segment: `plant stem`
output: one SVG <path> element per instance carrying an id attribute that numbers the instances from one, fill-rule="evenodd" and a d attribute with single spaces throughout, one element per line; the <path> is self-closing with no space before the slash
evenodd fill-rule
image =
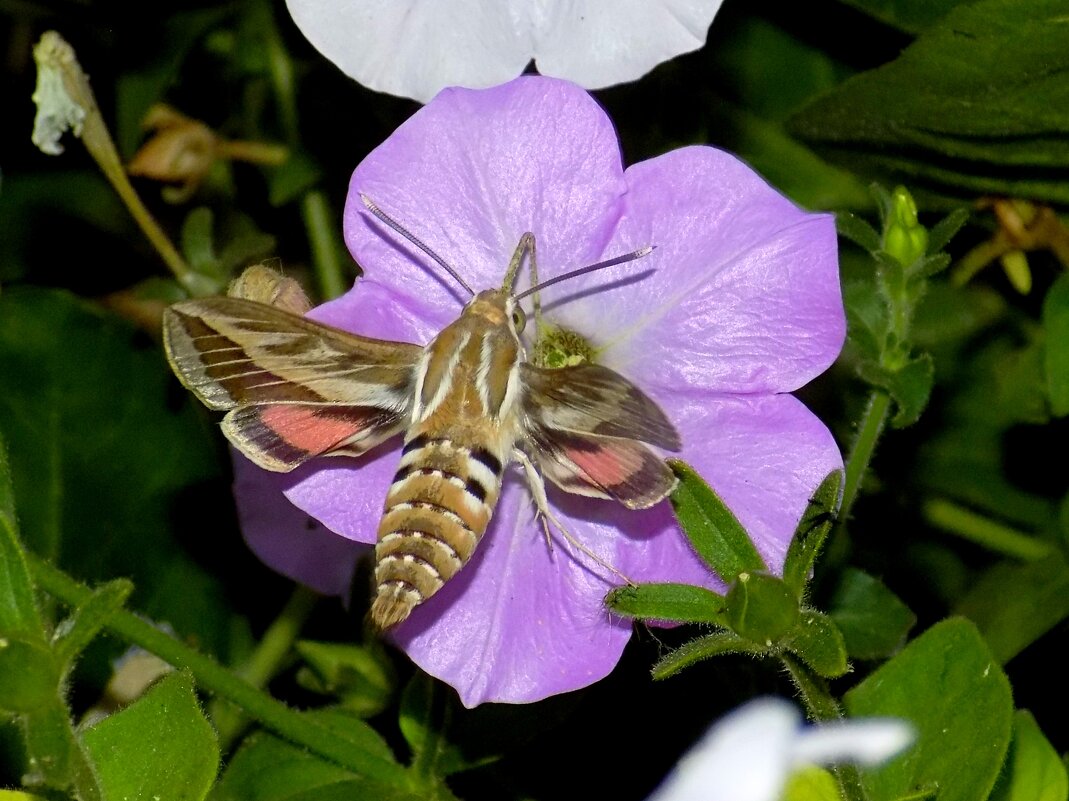
<path id="1" fill-rule="evenodd" d="M 1049 555 L 1053 549 L 1050 544 L 944 499 L 930 499 L 923 503 L 922 512 L 926 520 L 940 528 L 998 553 L 1026 561 L 1035 561 Z"/>
<path id="2" fill-rule="evenodd" d="M 862 417 L 856 439 L 845 466 L 845 476 L 842 502 L 840 512 L 840 520 L 846 520 L 856 499 L 861 479 L 865 473 L 871 460 L 877 442 L 885 424 L 890 407 L 891 399 L 888 393 L 879 389 L 873 389 Z"/>
<path id="3" fill-rule="evenodd" d="M 797 689 L 811 719 L 816 722 L 841 720 L 843 716 L 841 708 L 836 700 L 829 692 L 825 682 L 794 656 L 787 652 L 779 656 Z M 838 766 L 832 770 L 839 784 L 842 801 L 867 801 L 858 771 L 852 766 Z"/>
<path id="4" fill-rule="evenodd" d="M 407 787 L 410 782 L 407 773 L 401 766 L 365 751 L 357 750 L 341 740 L 330 730 L 273 698 L 226 669 L 209 656 L 199 653 L 132 613 L 121 610 L 114 613 L 106 625 L 110 631 L 156 655 L 177 668 L 189 670 L 203 689 L 231 701 L 252 718 L 285 739 L 364 776 L 398 787 Z M 92 590 L 31 553 L 27 553 L 27 559 L 33 576 L 39 587 L 72 607 L 81 606 L 92 594 Z"/>
<path id="5" fill-rule="evenodd" d="M 306 588 L 298 585 L 283 609 L 264 634 L 256 648 L 244 665 L 236 673 L 256 688 L 263 688 L 281 669 L 292 646 L 309 615 L 320 597 Z M 215 724 L 221 748 L 226 750 L 245 725 L 246 719 L 232 704 L 220 703 L 213 704 L 212 719 Z"/>
<path id="6" fill-rule="evenodd" d="M 341 261 L 338 257 L 339 250 L 336 244 L 334 231 L 337 229 L 325 195 L 320 189 L 310 189 L 301 198 L 301 209 L 312 252 L 312 260 L 321 296 L 325 299 L 330 299 L 340 296 L 349 288 Z"/>

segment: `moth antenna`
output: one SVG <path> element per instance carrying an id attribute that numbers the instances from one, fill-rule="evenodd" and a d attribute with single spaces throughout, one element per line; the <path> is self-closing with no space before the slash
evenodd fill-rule
<path id="1" fill-rule="evenodd" d="M 359 193 L 360 198 L 369 212 L 384 224 L 407 240 L 432 259 L 457 281 L 468 293 L 474 296 L 475 292 L 454 269 L 439 256 L 434 251 L 387 214 L 365 194 Z"/>
<path id="2" fill-rule="evenodd" d="M 636 260 L 645 256 L 654 250 L 656 246 L 650 245 L 623 255 L 583 267 L 549 279 L 529 288 L 518 294 L 514 295 L 513 299 L 517 301 L 542 289 L 560 282 L 576 277 L 620 264 Z"/>

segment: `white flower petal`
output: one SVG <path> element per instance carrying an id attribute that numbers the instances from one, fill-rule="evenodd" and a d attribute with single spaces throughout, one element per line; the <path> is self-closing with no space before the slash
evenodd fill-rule
<path id="1" fill-rule="evenodd" d="M 867 719 L 803 725 L 799 713 L 792 704 L 775 697 L 752 701 L 723 718 L 681 759 L 676 768 L 647 801 L 778 801 L 789 773 L 801 764 L 849 762 L 871 765 L 889 758 L 908 746 L 914 738 L 914 731 L 907 722 L 895 719 Z"/>
<path id="2" fill-rule="evenodd" d="M 591 90 L 637 79 L 661 63 L 683 53 L 699 49 L 704 45 L 708 29 L 722 0 L 614 0 L 610 3 L 600 0 L 576 0 L 555 3 L 553 17 L 538 35 L 535 54 L 536 64 L 542 74 L 571 80 Z"/>
<path id="3" fill-rule="evenodd" d="M 446 86 L 485 88 L 518 76 L 531 59 L 532 47 L 530 21 L 518 18 L 512 3 L 495 0 L 437 0 L 428 3 L 417 0 L 286 0 L 290 12 L 301 31 L 321 53 L 351 77 L 369 88 L 426 102 Z"/>
<path id="4" fill-rule="evenodd" d="M 683 758 L 672 773 L 647 801 L 776 801 L 790 768 L 792 743 L 801 723 L 800 715 L 789 702 L 771 698 L 754 701 L 723 718 Z"/>
<path id="5" fill-rule="evenodd" d="M 791 753 L 796 763 L 831 764 L 841 762 L 850 762 L 862 765 L 877 764 L 895 755 L 907 747 L 915 737 L 914 729 L 906 722 L 898 719 L 868 719 L 864 720 L 848 720 L 837 723 L 827 723 L 806 728 L 799 736 Z"/>
<path id="6" fill-rule="evenodd" d="M 446 86 L 484 88 L 517 77 L 533 58 L 543 75 L 568 79 L 590 89 L 637 79 L 665 60 L 703 46 L 709 25 L 723 0 L 544 0 L 538 4 L 523 0 L 438 0 L 432 3 L 415 0 L 287 0 L 289 10 L 299 28 L 318 50 L 351 77 L 370 88 L 426 102 Z"/>

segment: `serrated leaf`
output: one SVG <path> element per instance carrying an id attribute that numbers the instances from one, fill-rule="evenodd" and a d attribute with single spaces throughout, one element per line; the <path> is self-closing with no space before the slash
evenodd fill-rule
<path id="1" fill-rule="evenodd" d="M 656 680 L 665 679 L 698 662 L 721 655 L 740 654 L 762 655 L 766 653 L 765 647 L 743 638 L 731 631 L 723 631 L 697 638 L 670 652 L 660 659 L 651 670 L 652 677 Z"/>
<path id="2" fill-rule="evenodd" d="M 882 767 L 861 771 L 868 797 L 874 801 L 890 801 L 906 796 L 920 786 L 938 786 L 940 801 L 971 801 L 988 798 L 1009 745 L 1013 712 L 1011 686 L 975 627 L 963 619 L 950 619 L 931 627 L 847 694 L 844 701 L 851 717 L 890 716 L 908 719 L 917 730 L 917 741 L 911 750 Z"/>
<path id="3" fill-rule="evenodd" d="M 19 504 L 21 535 L 28 548 L 85 580 L 107 580 L 117 575 L 132 577 L 137 588 L 131 604 L 153 618 L 170 623 L 182 636 L 194 635 L 206 649 L 225 656 L 240 624 L 218 578 L 211 576 L 186 550 L 191 535 L 217 546 L 231 537 L 231 496 L 220 479 L 217 446 L 207 419 L 180 390 L 154 343 L 131 326 L 63 292 L 14 287 L 0 293 L 0 428 L 7 436 L 12 477 Z M 181 496 L 195 490 L 196 504 Z"/>
<path id="4" fill-rule="evenodd" d="M 193 690 L 191 677 L 183 673 L 173 673 L 164 677 L 135 703 L 82 733 L 81 738 L 98 777 L 105 801 L 124 801 L 138 799 L 146 801 L 197 801 L 205 798 L 215 778 L 219 763 L 219 751 L 214 731 L 203 715 Z"/>
<path id="5" fill-rule="evenodd" d="M 672 508 L 683 531 L 690 540 L 699 556 L 726 582 L 731 582 L 742 572 L 768 571 L 767 568 L 745 530 L 731 511 L 715 492 L 690 466 L 680 460 L 669 460 L 669 464 L 680 483 L 670 497 Z"/>
<path id="6" fill-rule="evenodd" d="M 815 610 L 802 610 L 796 628 L 785 638 L 784 645 L 817 674 L 825 678 L 836 678 L 845 674 L 848 670 L 847 651 L 842 634 L 834 621 L 828 616 Z"/>
<path id="7" fill-rule="evenodd" d="M 615 613 L 636 619 L 716 624 L 727 626 L 726 602 L 723 596 L 705 588 L 682 584 L 663 583 L 618 587 L 606 595 L 606 605 Z"/>
<path id="8" fill-rule="evenodd" d="M 829 614 L 842 634 L 847 651 L 852 658 L 870 660 L 888 657 L 902 645 L 908 633 L 916 622 L 916 616 L 899 598 L 877 579 L 860 570 L 848 568 L 844 573 L 829 603 Z"/>
<path id="9" fill-rule="evenodd" d="M 1022 650 L 1069 617 L 1069 565 L 1057 551 L 1043 559 L 1022 564 L 1014 561 L 1003 562 L 992 567 L 973 583 L 968 593 L 960 601 L 955 610 L 957 614 L 966 616 L 978 626 L 998 662 L 1004 665 Z"/>
<path id="10" fill-rule="evenodd" d="M 1062 274 L 1048 290 L 1043 306 L 1042 319 L 1044 328 L 1043 361 L 1047 394 L 1053 415 L 1062 416 L 1069 414 L 1069 274 Z"/>
<path id="11" fill-rule="evenodd" d="M 1020 710 L 1015 713 L 1013 738 L 1003 771 L 989 801 L 1065 801 L 1069 794 L 1069 778 L 1064 762 L 1040 729 L 1031 713 L 1026 710 Z"/>
<path id="12" fill-rule="evenodd" d="M 790 542 L 784 564 L 783 581 L 793 589 L 797 597 L 801 598 L 825 539 L 835 521 L 835 513 L 839 506 L 843 477 L 842 471 L 833 471 L 820 484 L 811 498 Z"/>
<path id="13" fill-rule="evenodd" d="M 1066 196 L 1064 172 L 1069 165 L 1069 52 L 1060 20 L 1065 10 L 1061 0 L 985 0 L 961 5 L 930 27 L 897 60 L 853 78 L 808 105 L 789 123 L 789 129 L 833 158 L 860 169 L 913 178 L 960 196 L 988 193 L 1055 201 Z"/>

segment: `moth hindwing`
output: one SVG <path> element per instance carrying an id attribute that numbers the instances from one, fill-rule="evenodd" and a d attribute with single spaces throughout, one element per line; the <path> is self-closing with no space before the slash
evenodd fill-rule
<path id="1" fill-rule="evenodd" d="M 398 624 L 468 562 L 487 528 L 500 492 L 504 469 L 513 458 L 535 464 L 550 481 L 567 492 L 615 500 L 631 508 L 645 508 L 665 498 L 676 480 L 661 458 L 642 443 L 678 450 L 678 434 L 659 407 L 631 382 L 606 367 L 589 364 L 550 370 L 527 363 L 521 338 L 523 318 L 517 299 L 511 288 L 521 261 L 529 252 L 534 273 L 534 238 L 525 234 L 511 262 L 502 288 L 477 292 L 458 316 L 425 346 L 361 337 L 305 318 L 274 306 L 239 297 L 199 299 L 176 304 L 164 314 L 164 339 L 167 356 L 180 381 L 210 408 L 226 412 L 221 426 L 229 441 L 253 462 L 269 470 L 288 471 L 316 456 L 357 456 L 398 433 L 405 433 L 400 463 L 388 491 L 377 533 L 373 623 L 382 629 Z M 538 472 L 525 470 L 536 500 L 546 497 Z"/>

